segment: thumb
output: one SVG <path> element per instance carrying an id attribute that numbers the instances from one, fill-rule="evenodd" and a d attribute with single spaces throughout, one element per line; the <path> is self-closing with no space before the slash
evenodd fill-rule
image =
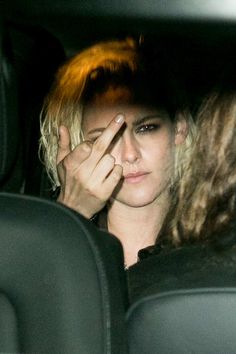
<path id="1" fill-rule="evenodd" d="M 60 126 L 59 129 L 59 136 L 58 145 L 57 158 L 56 157 L 57 166 L 71 151 L 71 143 L 70 134 L 68 128 L 65 126 Z"/>

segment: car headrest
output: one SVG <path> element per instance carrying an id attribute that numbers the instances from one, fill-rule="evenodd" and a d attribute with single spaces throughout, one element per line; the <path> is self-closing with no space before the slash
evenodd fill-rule
<path id="1" fill-rule="evenodd" d="M 122 248 L 118 240 L 113 236 L 96 228 L 93 224 L 69 209 L 57 203 L 31 197 L 2 193 L 0 197 L 0 335 L 0 352 L 26 352 L 50 354 L 67 353 L 125 353 L 124 313 L 126 304 L 126 282 L 123 264 L 123 255 Z M 4 321 L 8 327 L 7 334 L 4 325 Z"/>
<path id="2" fill-rule="evenodd" d="M 231 354 L 235 353 L 236 341 L 235 329 L 236 325 L 236 287 L 229 288 L 220 287 L 218 288 L 201 288 L 161 292 L 148 296 L 143 297 L 133 304 L 129 310 L 127 316 L 129 351 L 130 354 L 159 353 L 163 354 L 194 353 L 208 354 L 223 353 Z"/>

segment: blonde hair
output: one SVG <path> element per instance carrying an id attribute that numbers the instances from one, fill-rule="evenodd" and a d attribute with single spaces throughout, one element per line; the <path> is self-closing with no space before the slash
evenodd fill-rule
<path id="1" fill-rule="evenodd" d="M 236 131 L 236 96 L 235 92 L 214 92 L 205 100 L 199 112 L 197 123 L 197 129 L 198 133 L 193 147 L 192 154 L 189 155 L 183 175 L 178 187 L 177 194 L 177 204 L 169 215 L 166 225 L 167 229 L 163 228 L 163 235 L 166 234 L 173 245 L 180 245 L 185 242 L 191 242 L 200 240 L 208 242 L 214 240 L 214 237 L 227 227 L 236 215 L 236 141 L 235 137 Z"/>
<path id="2" fill-rule="evenodd" d="M 64 64 L 57 73 L 53 88 L 45 100 L 44 106 L 41 115 L 41 127 L 40 150 L 42 153 L 42 159 L 45 163 L 46 169 L 55 187 L 60 185 L 58 178 L 56 164 L 56 158 L 58 146 L 58 130 L 60 125 L 65 125 L 69 130 L 71 137 L 71 147 L 72 149 L 81 142 L 81 130 L 82 108 L 81 98 L 88 78 L 94 75 L 96 69 L 101 67 L 111 72 L 115 72 L 120 70 L 122 66 L 128 66 L 131 71 L 137 70 L 137 51 L 135 50 L 136 42 L 130 38 L 123 41 L 115 41 L 103 42 L 86 49 Z"/>
<path id="3" fill-rule="evenodd" d="M 56 76 L 54 84 L 50 92 L 46 98 L 42 111 L 40 120 L 41 134 L 39 150 L 41 154 L 41 158 L 45 165 L 48 174 L 51 179 L 54 189 L 60 185 L 57 173 L 56 159 L 58 146 L 58 132 L 60 125 L 65 125 L 69 130 L 71 138 L 71 147 L 72 149 L 80 143 L 82 139 L 81 125 L 83 106 L 83 96 L 89 80 L 93 80 L 97 76 L 97 72 L 101 70 L 109 72 L 111 76 L 122 71 L 125 68 L 134 75 L 142 68 L 141 58 L 136 41 L 130 37 L 124 40 L 117 40 L 99 43 L 83 51 L 65 63 L 59 70 Z M 183 167 L 184 161 L 182 157 L 190 148 L 194 134 L 194 124 L 188 110 L 181 112 L 181 118 L 186 119 L 189 129 L 189 133 L 185 143 L 176 150 L 176 176 L 181 175 Z"/>

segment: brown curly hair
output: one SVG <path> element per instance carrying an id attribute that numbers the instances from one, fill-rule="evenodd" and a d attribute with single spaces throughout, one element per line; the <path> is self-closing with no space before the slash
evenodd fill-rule
<path id="1" fill-rule="evenodd" d="M 177 246 L 187 242 L 202 241 L 206 242 L 213 241 L 214 237 L 227 228 L 236 216 L 236 92 L 232 91 L 228 92 L 212 92 L 203 103 L 198 114 L 197 125 L 197 136 L 193 148 L 179 184 L 176 189 L 176 197 L 174 205 L 167 218 L 162 231 L 162 235 L 167 235 L 170 242 Z"/>

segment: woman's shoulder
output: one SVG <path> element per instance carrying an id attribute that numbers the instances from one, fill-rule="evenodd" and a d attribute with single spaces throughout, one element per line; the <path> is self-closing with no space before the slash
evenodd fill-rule
<path id="1" fill-rule="evenodd" d="M 166 291 L 185 287 L 209 286 L 215 284 L 220 284 L 223 274 L 225 278 L 233 276 L 236 265 L 236 228 L 234 228 L 227 242 L 223 242 L 212 245 L 200 243 L 188 245 L 184 245 L 178 248 L 170 247 L 159 247 L 150 251 L 148 257 L 146 257 L 133 266 L 128 269 L 128 277 L 130 296 L 131 302 L 140 296 L 145 295 L 153 291 Z"/>

